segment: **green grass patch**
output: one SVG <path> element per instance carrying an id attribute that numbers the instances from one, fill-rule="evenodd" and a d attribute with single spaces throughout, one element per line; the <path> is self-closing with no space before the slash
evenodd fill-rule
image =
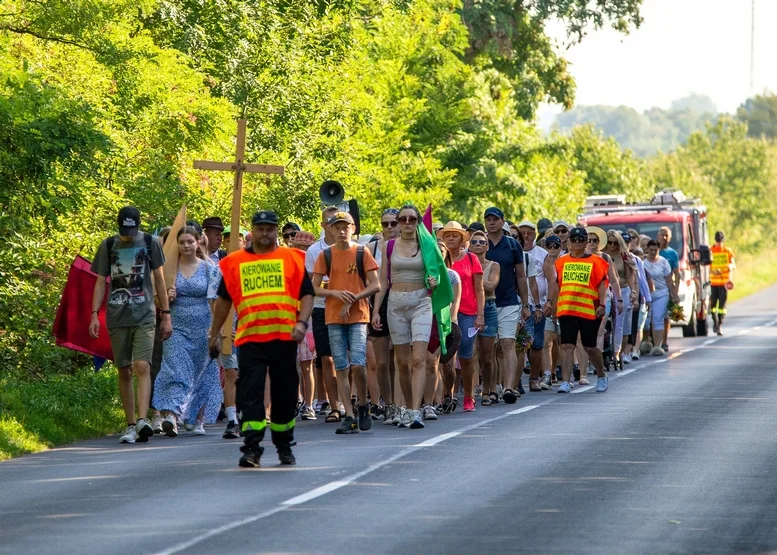
<path id="1" fill-rule="evenodd" d="M 117 432 L 123 425 L 123 413 L 118 394 L 117 372 L 112 366 L 107 365 L 98 373 L 85 369 L 70 375 L 51 375 L 42 380 L 28 381 L 11 378 L 0 379 L 0 455 L 0 460 L 45 449 L 51 447 Z"/>
<path id="2" fill-rule="evenodd" d="M 735 287 L 728 295 L 729 301 L 734 301 L 751 295 L 777 282 L 777 251 L 771 250 L 766 250 L 757 254 L 737 254 L 735 259 L 737 267 L 734 275 Z"/>

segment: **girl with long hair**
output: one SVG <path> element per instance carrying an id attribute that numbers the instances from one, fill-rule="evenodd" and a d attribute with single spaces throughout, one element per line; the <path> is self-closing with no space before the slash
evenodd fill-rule
<path id="1" fill-rule="evenodd" d="M 179 256 L 175 285 L 168 289 L 173 335 L 163 346 L 163 355 L 161 368 L 155 382 L 153 404 L 163 415 L 162 429 L 166 436 L 174 437 L 178 435 L 177 418 L 182 416 L 187 426 L 196 435 L 205 435 L 204 422 L 215 422 L 221 403 L 221 392 L 218 370 L 213 359 L 209 359 L 208 336 L 211 320 L 211 300 L 215 299 L 220 275 L 216 268 L 198 256 L 200 234 L 196 228 L 187 225 L 181 228 L 176 237 Z"/>
<path id="2" fill-rule="evenodd" d="M 426 354 L 432 326 L 432 304 L 427 289 L 425 268 L 417 229 L 421 221 L 421 214 L 415 206 L 406 203 L 400 210 L 397 216 L 399 227 L 398 237 L 385 243 L 381 250 L 380 291 L 375 298 L 375 305 L 380 306 L 388 294 L 387 315 L 386 319 L 394 349 L 401 390 L 407 407 L 400 407 L 399 428 L 424 428 L 421 405 L 426 379 Z M 379 330 L 385 325 L 379 311 L 373 314 L 372 327 Z M 437 283 L 429 283 L 430 288 L 436 287 Z"/>
<path id="3" fill-rule="evenodd" d="M 611 265 L 617 274 L 618 282 L 621 292 L 620 300 L 615 302 L 623 304 L 623 311 L 617 311 L 614 330 L 614 353 L 616 361 L 620 359 L 620 355 L 627 342 L 624 338 L 630 332 L 630 326 L 632 319 L 632 310 L 638 300 L 637 277 L 637 267 L 620 231 L 612 229 L 607 232 L 607 244 L 603 251 L 613 259 Z M 629 323 L 628 328 L 625 322 Z"/>

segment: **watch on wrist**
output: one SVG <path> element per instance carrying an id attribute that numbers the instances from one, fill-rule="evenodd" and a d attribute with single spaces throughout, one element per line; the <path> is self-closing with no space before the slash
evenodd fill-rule
<path id="1" fill-rule="evenodd" d="M 171 314 L 171 311 L 170 310 L 161 310 L 160 313 L 164 315 L 165 314 L 169 314 L 167 315 Z"/>
<path id="2" fill-rule="evenodd" d="M 304 327 L 307 332 L 308 326 L 308 322 L 300 320 L 299 320 L 295 323 L 298 324 L 302 324 Z"/>

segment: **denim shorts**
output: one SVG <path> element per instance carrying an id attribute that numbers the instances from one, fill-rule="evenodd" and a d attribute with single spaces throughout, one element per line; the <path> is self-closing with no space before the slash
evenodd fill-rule
<path id="1" fill-rule="evenodd" d="M 328 324 L 329 341 L 336 371 L 340 371 L 348 369 L 351 365 L 356 366 L 366 366 L 367 323 L 356 323 L 354 324 Z M 350 363 L 349 360 L 349 351 L 350 353 Z"/>
<path id="2" fill-rule="evenodd" d="M 474 355 L 474 347 L 477 334 L 471 337 L 469 334 L 469 330 L 475 326 L 476 315 L 468 315 L 460 313 L 458 315 L 458 324 L 461 330 L 462 336 L 460 345 L 457 354 L 459 359 L 472 359 Z"/>
<path id="3" fill-rule="evenodd" d="M 496 307 L 495 300 L 492 299 L 485 302 L 484 313 L 485 329 L 479 333 L 482 337 L 497 338 L 498 326 L 499 322 L 498 317 L 498 312 Z"/>

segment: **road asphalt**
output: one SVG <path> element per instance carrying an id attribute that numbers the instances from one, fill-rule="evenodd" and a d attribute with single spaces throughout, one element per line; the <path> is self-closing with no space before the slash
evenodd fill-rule
<path id="1" fill-rule="evenodd" d="M 669 357 L 648 357 L 611 375 L 609 392 L 597 395 L 591 387 L 576 387 L 572 394 L 528 393 L 514 405 L 479 406 L 474 414 L 458 411 L 418 430 L 403 430 L 377 423 L 369 433 L 336 437 L 332 423 L 298 422 L 295 467 L 280 467 L 270 446 L 258 470 L 237 468 L 239 440 L 222 440 L 222 426 L 210 427 L 206 436 L 154 437 L 148 444 L 119 445 L 114 435 L 0 463 L 0 553 L 136 554 L 165 553 L 435 554 L 484 553 L 583 554 L 764 553 L 777 550 L 777 440 L 774 424 L 777 395 L 777 286 L 732 306 L 724 337 L 683 338 L 673 329 Z"/>

